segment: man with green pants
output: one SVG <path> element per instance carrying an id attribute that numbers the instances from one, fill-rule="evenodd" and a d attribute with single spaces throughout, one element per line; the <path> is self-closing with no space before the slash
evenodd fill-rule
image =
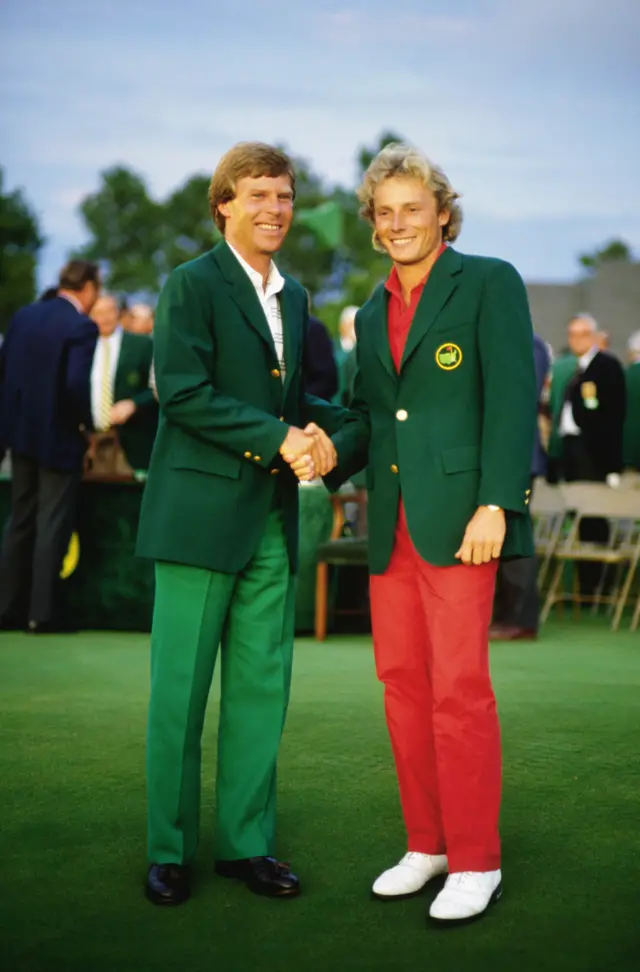
<path id="1" fill-rule="evenodd" d="M 298 895 L 299 879 L 274 857 L 277 754 L 289 697 L 294 629 L 294 585 L 298 532 L 298 477 L 327 473 L 336 457 L 328 436 L 341 428 L 343 410 L 308 396 L 304 389 L 304 354 L 308 314 L 306 291 L 292 279 L 281 275 L 272 261 L 291 224 L 296 180 L 291 161 L 280 151 L 259 143 L 241 143 L 224 155 L 211 181 L 209 200 L 213 218 L 225 239 L 210 252 L 176 269 L 168 278 L 157 308 L 154 344 L 155 377 L 160 407 L 160 422 L 146 486 L 139 528 L 138 553 L 156 561 L 156 592 L 151 644 L 151 687 L 147 752 L 149 868 L 145 892 L 152 903 L 172 905 L 185 901 L 190 893 L 189 865 L 195 855 L 199 831 L 201 736 L 217 651 L 221 645 L 221 703 L 218 739 L 216 873 L 243 881 L 256 893 L 274 897 Z"/>

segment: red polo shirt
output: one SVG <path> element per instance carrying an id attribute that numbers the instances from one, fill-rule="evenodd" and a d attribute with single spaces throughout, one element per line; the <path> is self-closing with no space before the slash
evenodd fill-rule
<path id="1" fill-rule="evenodd" d="M 401 286 L 395 266 L 394 266 L 384 286 L 390 295 L 388 303 L 387 322 L 389 345 L 396 369 L 399 373 L 403 352 L 416 309 L 423 292 L 429 273 L 424 278 L 411 292 L 409 305 L 405 304 Z M 443 243 L 438 253 L 437 259 L 446 248 L 446 244 Z"/>

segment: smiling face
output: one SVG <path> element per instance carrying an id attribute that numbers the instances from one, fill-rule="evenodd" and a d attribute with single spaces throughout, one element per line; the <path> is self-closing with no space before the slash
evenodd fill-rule
<path id="1" fill-rule="evenodd" d="M 443 229 L 449 219 L 449 213 L 445 210 L 439 213 L 435 195 L 420 179 L 412 176 L 394 176 L 384 179 L 376 186 L 373 202 L 374 227 L 379 241 L 394 262 L 401 265 L 411 265 L 427 263 L 435 258 L 443 242 Z"/>
<path id="2" fill-rule="evenodd" d="M 270 256 L 278 251 L 283 243 L 291 224 L 293 213 L 293 190 L 289 176 L 285 174 L 280 176 L 243 177 L 237 181 L 235 199 L 219 204 L 218 208 L 225 220 L 225 239 L 250 263 L 252 258 Z"/>

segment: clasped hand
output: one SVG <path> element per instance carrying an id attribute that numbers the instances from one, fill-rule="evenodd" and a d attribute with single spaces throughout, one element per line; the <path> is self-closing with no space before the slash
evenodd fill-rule
<path id="1" fill-rule="evenodd" d="M 279 451 L 300 481 L 309 482 L 317 476 L 323 476 L 330 472 L 337 464 L 337 454 L 333 444 L 325 432 L 314 423 L 309 423 L 304 430 L 291 426 L 286 438 Z"/>

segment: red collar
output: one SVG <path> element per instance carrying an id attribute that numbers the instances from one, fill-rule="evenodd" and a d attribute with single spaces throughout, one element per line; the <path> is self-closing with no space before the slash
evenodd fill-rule
<path id="1" fill-rule="evenodd" d="M 389 293 L 403 301 L 404 299 L 401 286 L 397 272 L 396 266 L 394 264 L 385 284 L 385 288 Z M 425 276 L 412 290 L 413 295 L 415 291 L 423 289 L 433 267 L 446 248 L 446 243 L 443 242 L 432 267 Z"/>

